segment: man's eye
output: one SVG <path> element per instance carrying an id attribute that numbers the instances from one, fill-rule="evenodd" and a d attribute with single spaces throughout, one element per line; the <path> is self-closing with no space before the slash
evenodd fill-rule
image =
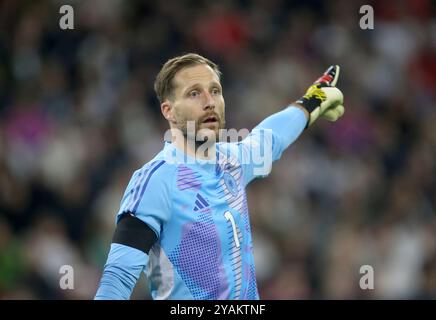
<path id="1" fill-rule="evenodd" d="M 194 98 L 198 96 L 199 94 L 200 93 L 196 90 L 194 90 L 190 92 L 189 95 L 190 97 Z"/>
<path id="2" fill-rule="evenodd" d="M 221 93 L 221 90 L 217 88 L 215 88 L 212 90 L 212 94 L 217 95 Z"/>

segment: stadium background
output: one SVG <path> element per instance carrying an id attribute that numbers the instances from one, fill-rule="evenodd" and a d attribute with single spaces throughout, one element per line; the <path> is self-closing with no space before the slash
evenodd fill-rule
<path id="1" fill-rule="evenodd" d="M 429 0 L 409 1 L 287 1 L 283 0 L 233 1 L 132 1 L 110 0 L 76 1 L 23 1 L 5 0 L 0 2 L 0 299 L 91 299 L 95 293 L 114 229 L 114 216 L 131 173 L 160 150 L 166 124 L 162 117 L 152 89 L 154 78 L 163 62 L 174 55 L 195 51 L 219 63 L 222 68 L 228 127 L 250 129 L 266 116 L 279 110 L 300 96 L 328 65 L 335 63 L 343 67 L 338 85 L 345 94 L 346 114 L 336 123 L 319 122 L 295 143 L 275 166 L 269 178 L 253 182 L 248 189 L 260 294 L 263 299 L 369 299 L 392 298 L 397 299 L 436 298 L 436 116 L 435 112 L 436 74 L 436 32 L 435 5 Z M 375 30 L 359 29 L 359 6 L 371 3 L 375 11 Z M 368 264 L 375 270 L 375 290 L 362 291 L 359 287 L 359 267 Z M 75 290 L 60 290 L 59 285 L 59 267 L 66 264 L 74 267 Z M 74 7 L 74 30 L 61 30 L 59 9 L 65 3 Z M 150 299 L 143 275 L 131 298 Z"/>

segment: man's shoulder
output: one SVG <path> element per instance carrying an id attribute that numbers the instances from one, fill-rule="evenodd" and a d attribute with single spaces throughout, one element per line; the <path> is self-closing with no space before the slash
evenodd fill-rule
<path id="1" fill-rule="evenodd" d="M 177 168 L 174 164 L 161 157 L 156 156 L 155 158 L 148 162 L 134 172 L 133 176 L 148 176 L 159 177 L 160 179 L 169 178 L 174 175 Z"/>

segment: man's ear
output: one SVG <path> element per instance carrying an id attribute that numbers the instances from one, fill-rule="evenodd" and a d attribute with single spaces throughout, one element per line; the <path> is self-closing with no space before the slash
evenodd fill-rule
<path id="1" fill-rule="evenodd" d="M 167 120 L 170 122 L 175 122 L 175 119 L 173 113 L 173 107 L 170 101 L 168 99 L 161 103 L 161 111 L 166 120 Z"/>

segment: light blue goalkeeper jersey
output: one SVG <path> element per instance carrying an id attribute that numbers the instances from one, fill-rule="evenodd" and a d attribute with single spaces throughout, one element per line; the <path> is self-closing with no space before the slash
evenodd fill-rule
<path id="1" fill-rule="evenodd" d="M 237 143 L 216 143 L 216 157 L 209 161 L 190 158 L 170 143 L 166 143 L 162 151 L 152 160 L 134 173 L 123 196 L 117 218 L 128 212 L 145 222 L 157 235 L 157 241 L 151 248 L 148 255 L 136 249 L 113 243 L 96 299 L 115 299 L 129 297 L 140 271 L 144 271 L 147 277 L 153 299 L 234 299 L 255 300 L 259 298 L 256 282 L 253 248 L 245 187 L 256 177 L 264 177 L 269 173 L 272 161 L 279 159 L 282 153 L 302 132 L 307 122 L 304 112 L 294 107 L 290 107 L 269 117 L 262 122 L 243 140 Z M 120 277 L 128 277 L 117 284 L 126 287 L 116 291 L 110 289 L 114 284 L 113 279 L 118 273 Z M 122 270 L 123 266 L 127 269 L 133 267 L 127 274 Z"/>

